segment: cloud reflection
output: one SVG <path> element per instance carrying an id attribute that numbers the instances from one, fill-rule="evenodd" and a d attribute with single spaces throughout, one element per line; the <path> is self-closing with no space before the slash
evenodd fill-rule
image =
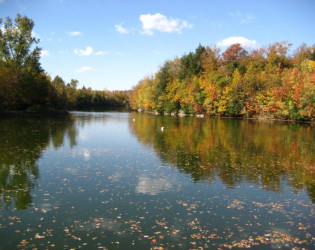
<path id="1" fill-rule="evenodd" d="M 168 180 L 164 178 L 152 178 L 142 175 L 143 176 L 139 176 L 139 180 L 135 191 L 136 193 L 152 195 L 157 195 L 163 192 L 165 192 L 173 190 L 178 188 L 178 186 L 174 180 Z"/>

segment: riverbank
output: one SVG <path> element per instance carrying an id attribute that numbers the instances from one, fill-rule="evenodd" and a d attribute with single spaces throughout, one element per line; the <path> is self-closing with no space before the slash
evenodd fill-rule
<path id="1" fill-rule="evenodd" d="M 140 113 L 145 113 L 157 115 L 171 116 L 186 117 L 206 118 L 209 117 L 220 119 L 233 119 L 248 120 L 252 120 L 273 121 L 291 122 L 300 123 L 306 123 L 315 124 L 315 119 L 307 120 L 298 120 L 281 118 L 277 118 L 270 116 L 264 115 L 266 116 L 253 116 L 251 117 L 239 115 L 240 116 L 223 116 L 219 115 L 199 114 L 189 114 L 182 112 L 184 111 L 174 112 L 167 113 L 169 112 L 148 111 L 142 109 L 138 109 L 137 112 Z"/>
<path id="2" fill-rule="evenodd" d="M 55 111 L 39 112 L 21 111 L 3 111 L 1 112 L 0 113 L 0 118 L 8 118 L 15 117 L 19 118 L 36 117 L 52 117 L 67 116 L 71 114 L 67 111 Z"/>

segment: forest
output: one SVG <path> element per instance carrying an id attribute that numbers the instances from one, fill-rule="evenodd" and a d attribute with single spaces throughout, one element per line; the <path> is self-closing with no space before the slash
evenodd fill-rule
<path id="1" fill-rule="evenodd" d="M 40 41 L 33 36 L 34 21 L 25 16 L 18 15 L 13 22 L 8 16 L 4 22 L 0 19 L 0 50 L 0 114 L 12 111 L 35 112 L 50 112 L 99 107 L 115 107 L 130 106 L 136 110 L 168 114 L 199 114 L 211 116 L 277 119 L 315 121 L 315 45 L 309 46 L 303 44 L 290 53 L 291 44 L 286 41 L 275 43 L 263 48 L 248 50 L 244 48 L 239 44 L 233 44 L 222 52 L 216 47 L 200 45 L 192 52 L 165 62 L 155 74 L 143 78 L 132 90 L 124 91 L 93 90 L 85 87 L 78 89 L 78 81 L 73 79 L 67 84 L 59 75 L 53 78 L 42 68 L 40 63 L 41 49 L 37 45 Z"/>
<path id="2" fill-rule="evenodd" d="M 113 107 L 126 106 L 128 91 L 110 91 L 106 90 L 102 91 L 94 90 L 84 87 L 77 89 L 78 81 L 73 79 L 67 84 L 59 75 L 52 79 L 50 75 L 45 72 L 40 63 L 41 48 L 38 47 L 39 40 L 34 37 L 32 31 L 34 26 L 34 22 L 26 16 L 17 15 L 14 22 L 8 17 L 4 23 L 0 18 L 0 26 L 4 25 L 0 32 L 0 113 L 6 113 L 14 111 L 19 111 L 33 113 L 47 113 L 77 109 L 99 107 Z"/>
<path id="3" fill-rule="evenodd" d="M 131 107 L 142 111 L 170 114 L 201 114 L 209 116 L 230 117 L 236 117 L 314 121 L 315 117 L 315 46 L 300 45 L 297 49 L 290 53 L 291 44 L 286 41 L 274 43 L 265 48 L 247 50 L 239 44 L 233 44 L 221 53 L 220 48 L 199 45 L 194 52 L 166 61 L 154 75 L 144 77 L 132 90 L 130 101 Z"/>

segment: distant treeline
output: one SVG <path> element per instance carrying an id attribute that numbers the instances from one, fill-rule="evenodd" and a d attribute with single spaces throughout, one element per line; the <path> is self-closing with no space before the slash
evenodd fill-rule
<path id="1" fill-rule="evenodd" d="M 133 88 L 130 101 L 132 109 L 140 109 L 162 113 L 179 112 L 189 114 L 205 114 L 214 116 L 253 117 L 304 120 L 315 120 L 315 46 L 308 46 L 303 44 L 290 55 L 288 53 L 291 45 L 287 42 L 277 42 L 265 48 L 247 50 L 239 44 L 233 44 L 221 53 L 217 47 L 205 47 L 200 45 L 195 51 L 165 62 L 154 76 L 144 78 Z"/>
<path id="2" fill-rule="evenodd" d="M 34 37 L 32 31 L 35 24 L 31 19 L 17 15 L 13 23 L 11 19 L 7 17 L 0 32 L 0 112 L 20 111 L 35 112 L 52 112 L 60 110 L 67 110 L 93 107 L 124 106 L 127 104 L 127 91 L 97 91 L 85 88 L 77 89 L 78 80 L 71 80 L 70 83 L 65 83 L 61 77 L 57 76 L 53 79 L 42 69 L 40 62 L 41 49 L 35 45 L 40 41 Z M 0 26 L 2 26 L 2 19 L 0 19 Z"/>
<path id="3" fill-rule="evenodd" d="M 75 109 L 79 109 L 103 107 L 123 107 L 128 105 L 128 97 L 129 91 L 114 91 L 102 90 L 104 91 L 97 90 L 93 90 L 90 88 L 86 88 L 76 89 L 78 80 L 72 80 L 67 85 L 60 76 L 56 76 L 51 82 L 53 86 L 57 93 L 58 99 L 57 105 L 58 109 L 64 109 L 68 110 Z"/>

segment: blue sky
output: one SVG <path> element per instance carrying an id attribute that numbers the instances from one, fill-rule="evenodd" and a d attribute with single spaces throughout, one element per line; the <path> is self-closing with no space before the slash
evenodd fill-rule
<path id="1" fill-rule="evenodd" d="M 291 51 L 303 43 L 310 45 L 315 44 L 315 0 L 166 0 L 56 0 L 0 0 L 0 17 L 4 18 L 8 16 L 14 19 L 17 13 L 27 16 L 35 21 L 34 33 L 40 40 L 39 47 L 43 48 L 41 62 L 43 67 L 47 73 L 54 77 L 59 74 L 67 83 L 73 78 L 79 80 L 79 87 L 85 86 L 94 89 L 122 90 L 132 88 L 144 77 L 155 73 L 164 62 L 195 50 L 199 44 L 206 46 L 218 46 L 223 51 L 232 43 L 239 42 L 246 48 L 266 47 L 274 42 L 287 41 L 293 44 Z"/>

